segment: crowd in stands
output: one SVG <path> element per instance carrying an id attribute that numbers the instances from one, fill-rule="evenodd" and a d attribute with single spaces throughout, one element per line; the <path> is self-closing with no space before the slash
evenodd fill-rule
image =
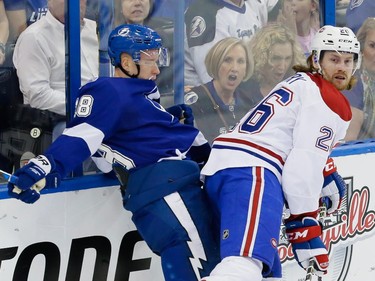
<path id="1" fill-rule="evenodd" d="M 213 139 L 222 133 L 226 133 L 231 130 L 246 113 L 255 103 L 252 98 L 252 93 L 239 90 L 238 87 L 240 83 L 249 79 L 253 72 L 254 65 L 251 51 L 247 43 L 239 38 L 232 37 L 228 37 L 220 40 L 209 50 L 205 59 L 205 65 L 208 73 L 212 80 L 204 84 L 199 85 L 188 90 L 187 93 L 192 92 L 197 94 L 199 100 L 191 105 L 196 125 L 202 132 L 208 141 L 212 143 Z"/>
<path id="2" fill-rule="evenodd" d="M 171 65 L 162 69 L 157 82 L 162 96 L 181 94 L 173 92 L 173 63 L 177 56 L 184 56 L 184 83 L 186 93 L 192 92 L 198 94 L 198 100 L 192 106 L 195 117 L 195 124 L 206 136 L 210 142 L 220 133 L 230 130 L 248 110 L 261 100 L 278 83 L 293 73 L 292 65 L 304 63 L 310 50 L 311 40 L 323 22 L 318 0 L 183 0 L 185 34 L 176 35 L 173 31 L 176 18 L 175 0 L 113 0 L 112 28 L 125 23 L 135 23 L 149 26 L 158 32 L 171 53 Z M 0 169 L 11 171 L 25 151 L 40 153 L 48 142 L 53 141 L 53 128 L 57 137 L 65 126 L 65 67 L 64 0 L 0 0 L 0 117 L 8 119 L 0 127 Z M 373 62 L 375 58 L 375 2 L 370 0 L 358 1 L 337 1 L 337 25 L 350 27 L 361 41 L 362 67 L 356 74 L 358 82 L 356 88 L 343 92 L 352 105 L 353 117 L 346 140 L 373 138 L 375 134 L 375 67 Z M 81 86 L 99 76 L 99 48 L 101 36 L 97 26 L 100 21 L 99 0 L 81 0 Z M 184 40 L 184 50 L 173 51 L 175 35 Z M 10 144 L 10 139 L 21 139 L 15 144 Z M 47 140 L 39 141 L 42 135 L 48 135 Z M 38 127 L 38 122 L 48 124 Z M 19 118 L 26 115 L 31 118 Z M 12 103 L 25 104 L 20 106 Z"/>

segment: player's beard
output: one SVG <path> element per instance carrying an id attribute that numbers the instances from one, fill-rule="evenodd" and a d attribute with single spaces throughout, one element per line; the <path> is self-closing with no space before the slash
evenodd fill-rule
<path id="1" fill-rule="evenodd" d="M 334 86 L 337 90 L 342 91 L 348 89 L 348 86 L 350 82 L 350 77 L 345 73 L 340 73 L 341 76 L 345 76 L 345 83 L 343 80 L 340 84 L 339 80 L 334 78 L 337 74 L 337 73 L 331 76 L 327 75 L 323 69 L 323 75 L 324 79 L 325 79 L 329 82 L 334 85 Z"/>

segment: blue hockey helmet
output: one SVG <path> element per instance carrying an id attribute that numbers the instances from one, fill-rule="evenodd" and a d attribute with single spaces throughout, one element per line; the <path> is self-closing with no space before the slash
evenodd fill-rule
<path id="1" fill-rule="evenodd" d="M 117 27 L 110 33 L 108 41 L 108 53 L 111 60 L 112 65 L 116 66 L 121 63 L 121 54 L 124 53 L 130 54 L 134 62 L 138 62 L 141 57 L 141 51 L 144 51 L 154 49 L 159 49 L 159 57 L 158 66 L 165 66 L 169 65 L 169 55 L 167 49 L 162 48 L 162 40 L 158 33 L 149 27 L 136 24 L 125 24 Z"/>

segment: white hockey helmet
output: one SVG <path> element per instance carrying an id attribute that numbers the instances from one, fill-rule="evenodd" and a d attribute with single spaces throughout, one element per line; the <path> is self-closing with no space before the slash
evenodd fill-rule
<path id="1" fill-rule="evenodd" d="M 353 70 L 353 74 L 360 66 L 361 59 L 360 52 L 360 44 L 355 35 L 351 29 L 346 27 L 337 27 L 329 25 L 324 25 L 326 26 L 321 27 L 315 35 L 312 41 L 311 46 L 312 51 L 314 52 L 313 57 L 314 62 L 318 64 L 320 69 L 319 59 L 320 60 L 321 51 L 333 51 L 340 52 L 353 53 L 356 64 Z"/>

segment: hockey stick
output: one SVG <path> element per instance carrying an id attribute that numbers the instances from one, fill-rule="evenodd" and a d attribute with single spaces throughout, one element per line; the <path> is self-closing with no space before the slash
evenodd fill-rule
<path id="1" fill-rule="evenodd" d="M 314 269 L 314 258 L 311 258 L 309 262 L 309 267 L 308 265 L 305 281 L 312 281 Z M 324 202 L 321 207 L 319 209 L 319 216 L 318 220 L 323 223 L 324 218 L 326 217 L 326 212 L 327 208 Z M 318 280 L 321 280 L 320 276 L 319 278 L 318 276 Z"/>
<path id="2" fill-rule="evenodd" d="M 17 183 L 18 177 L 4 171 L 0 169 L 0 173 L 4 179 L 5 179 L 9 182 L 15 185 L 12 191 L 17 194 L 20 194 L 23 190 L 16 186 L 15 184 Z M 39 192 L 43 188 L 39 188 L 38 185 L 39 182 L 37 183 L 30 188 L 33 189 Z M 42 182 L 44 181 L 45 183 L 45 179 L 42 179 L 40 182 L 43 184 Z"/>
<path id="3" fill-rule="evenodd" d="M 0 173 L 3 177 L 4 178 L 9 182 L 15 185 L 18 179 L 19 178 L 15 176 L 0 169 Z M 16 186 L 13 188 L 13 192 L 19 194 L 23 191 L 22 190 Z"/>
<path id="4" fill-rule="evenodd" d="M 5 179 L 9 182 L 13 183 L 14 185 L 17 181 L 19 179 L 15 176 L 0 169 L 0 173 L 3 177 Z"/>

